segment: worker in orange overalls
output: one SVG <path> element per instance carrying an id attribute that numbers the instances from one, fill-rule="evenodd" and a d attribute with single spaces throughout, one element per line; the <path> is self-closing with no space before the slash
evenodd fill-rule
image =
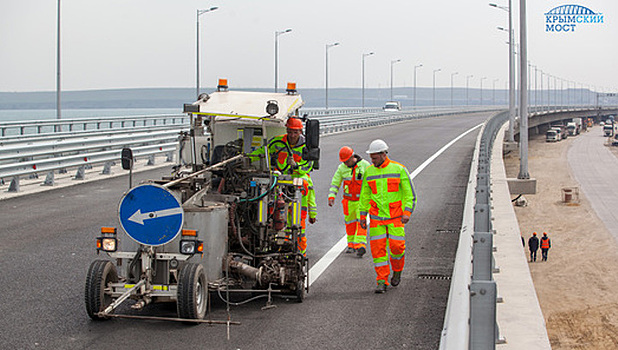
<path id="1" fill-rule="evenodd" d="M 301 211 L 301 230 L 298 237 L 298 246 L 301 253 L 306 256 L 307 240 L 305 233 L 306 224 L 305 221 L 308 216 L 311 224 L 316 223 L 317 209 L 312 179 L 309 174 L 313 169 L 314 161 L 306 161 L 302 159 L 302 151 L 306 147 L 302 121 L 295 117 L 289 117 L 286 123 L 286 134 L 276 136 L 269 140 L 268 145 L 268 156 L 271 157 L 271 168 L 284 174 L 288 174 L 295 178 L 301 178 L 303 181 Z M 253 161 L 259 159 L 259 155 L 265 155 L 265 150 L 263 146 L 250 153 L 249 156 Z"/>
<path id="2" fill-rule="evenodd" d="M 548 251 L 551 247 L 551 241 L 548 237 L 546 232 L 544 232 L 542 237 L 540 241 L 540 246 L 542 253 L 542 261 L 547 261 L 547 257 Z"/>
<path id="3" fill-rule="evenodd" d="M 341 163 L 333 176 L 328 197 L 328 205 L 332 207 L 341 184 L 343 184 L 342 204 L 347 238 L 347 246 L 346 253 L 351 253 L 356 252 L 357 256 L 362 257 L 366 252 L 366 229 L 361 227 L 359 223 L 360 214 L 359 207 L 359 201 L 363 175 L 366 168 L 370 166 L 369 162 L 363 159 L 358 155 L 354 153 L 353 149 L 347 146 L 343 146 L 339 152 L 339 158 Z"/>
<path id="4" fill-rule="evenodd" d="M 360 225 L 366 229 L 366 218 L 369 213 L 370 225 L 370 242 L 374 265 L 377 276 L 377 284 L 376 293 L 386 293 L 391 266 L 394 271 L 390 283 L 393 287 L 399 285 L 403 268 L 405 263 L 405 232 L 404 225 L 409 222 L 411 215 L 415 208 L 417 200 L 414 189 L 408 170 L 401 164 L 391 160 L 387 156 L 388 146 L 382 139 L 372 141 L 367 152 L 370 156 L 373 165 L 366 169 L 362 185 L 360 199 Z"/>

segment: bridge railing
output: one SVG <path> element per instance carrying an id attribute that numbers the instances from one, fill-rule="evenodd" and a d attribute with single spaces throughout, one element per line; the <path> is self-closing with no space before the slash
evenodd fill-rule
<path id="1" fill-rule="evenodd" d="M 0 123 L 0 128 L 15 128 L 20 133 L 0 138 L 0 183 L 10 179 L 9 192 L 19 192 L 19 181 L 22 176 L 36 177 L 42 173 L 48 173 L 43 184 L 54 185 L 54 172 L 64 172 L 70 169 L 77 169 L 75 179 L 82 179 L 86 168 L 103 164 L 102 174 L 108 174 L 110 167 L 118 161 L 121 148 L 131 147 L 135 150 L 134 155 L 137 159 L 148 158 L 148 164 L 153 164 L 156 155 L 167 155 L 167 160 L 172 161 L 179 132 L 188 130 L 188 118 L 184 115 L 167 115 L 165 116 L 144 116 L 142 121 L 139 117 L 131 116 L 124 120 L 118 117 L 97 118 L 93 120 L 85 119 Z M 486 110 L 491 107 L 455 108 L 419 108 L 412 110 L 385 112 L 378 108 L 373 112 L 366 112 L 367 109 L 329 109 L 327 114 L 313 116 L 321 122 L 321 134 L 327 134 L 402 122 L 407 120 Z M 58 131 L 60 125 L 64 130 Z M 344 112 L 348 114 L 337 114 Z"/>
<path id="2" fill-rule="evenodd" d="M 508 110 L 496 114 L 485 123 L 477 140 L 471 164 L 461 229 L 449 296 L 440 345 L 440 350 L 465 349 L 491 349 L 500 338 L 496 321 L 496 308 L 497 288 L 492 276 L 494 266 L 492 252 L 493 246 L 492 235 L 490 197 L 490 177 L 491 149 L 499 128 L 508 118 Z"/>
<path id="3" fill-rule="evenodd" d="M 12 121 L 0 122 L 0 137 L 19 136 L 35 134 L 55 134 L 65 132 L 81 132 L 89 130 L 120 130 L 128 128 L 166 126 L 181 125 L 188 123 L 186 114 L 169 114 L 167 115 L 153 115 L 131 116 L 106 117 L 92 118 L 64 119 L 21 121 Z"/>
<path id="4" fill-rule="evenodd" d="M 492 274 L 500 271 L 495 266 L 493 254 L 493 237 L 495 233 L 492 223 L 491 181 L 490 177 L 491 153 L 498 132 L 504 123 L 508 121 L 509 111 L 504 111 L 496 114 L 486 122 L 478 138 L 471 165 L 458 248 L 452 276 L 451 285 L 440 346 L 440 350 L 465 349 L 495 349 L 495 345 L 506 341 L 500 334 L 496 319 L 497 287 Z M 568 118 L 569 114 L 577 117 L 584 116 L 594 117 L 618 112 L 616 106 L 542 106 L 529 109 L 529 117 L 547 118 L 546 122 L 540 119 L 538 123 L 549 123 L 555 120 L 554 115 L 558 115 L 558 120 Z"/>

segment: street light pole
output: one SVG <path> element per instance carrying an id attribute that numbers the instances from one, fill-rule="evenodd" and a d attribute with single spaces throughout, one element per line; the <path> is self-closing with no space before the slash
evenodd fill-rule
<path id="1" fill-rule="evenodd" d="M 542 111 L 545 107 L 543 104 L 543 70 L 539 69 L 540 73 L 541 71 L 541 76 L 539 96 L 541 97 L 538 104 L 540 110 Z"/>
<path id="2" fill-rule="evenodd" d="M 390 99 L 392 102 L 393 98 L 393 65 L 401 61 L 400 59 L 395 59 L 397 60 L 391 60 L 390 65 Z"/>
<path id="3" fill-rule="evenodd" d="M 414 104 L 415 108 L 417 106 L 416 99 L 416 91 L 417 87 L 416 82 L 416 75 L 417 77 L 416 69 L 422 67 L 423 65 L 424 64 L 414 65 Z"/>
<path id="4" fill-rule="evenodd" d="M 487 79 L 487 77 L 482 77 L 480 80 L 480 105 L 483 105 L 483 80 Z"/>
<path id="5" fill-rule="evenodd" d="M 362 108 L 366 107 L 365 106 L 365 58 L 374 54 L 374 52 L 368 52 L 370 53 L 366 53 L 362 54 Z"/>
<path id="6" fill-rule="evenodd" d="M 508 0 L 508 8 L 494 4 L 490 4 L 490 6 L 502 9 L 508 12 L 509 22 L 508 32 L 509 34 L 509 123 L 508 142 L 514 142 L 514 127 L 516 115 L 516 110 L 515 105 L 516 101 L 515 86 L 515 52 L 514 31 L 512 23 L 512 18 L 513 14 L 512 7 L 512 0 Z"/>
<path id="7" fill-rule="evenodd" d="M 326 53 L 325 58 L 326 62 L 325 67 L 325 109 L 328 109 L 328 61 L 329 63 L 328 56 L 328 52 L 329 48 L 336 46 L 337 46 L 341 43 L 337 42 L 336 43 L 330 44 L 326 44 L 326 48 L 325 51 Z"/>
<path id="8" fill-rule="evenodd" d="M 453 106 L 453 77 L 459 73 L 457 72 L 455 72 L 451 74 L 451 106 Z"/>
<path id="9" fill-rule="evenodd" d="M 433 70 L 433 75 L 432 92 L 432 104 L 435 109 L 435 76 L 436 72 L 440 72 L 441 71 L 441 67 L 440 69 L 437 69 Z"/>
<path id="10" fill-rule="evenodd" d="M 518 179 L 529 179 L 530 177 L 528 169 L 528 105 L 527 82 L 527 49 L 526 16 L 526 0 L 520 0 L 520 50 L 519 54 L 520 62 L 520 128 L 520 170 L 518 175 Z"/>
<path id="11" fill-rule="evenodd" d="M 196 98 L 199 97 L 200 83 L 200 39 L 199 41 L 200 33 L 199 18 L 201 15 L 218 9 L 218 7 L 213 7 L 203 10 L 197 9 L 196 24 Z"/>
<path id="12" fill-rule="evenodd" d="M 288 33 L 292 31 L 292 29 L 285 29 L 287 30 L 279 31 L 275 31 L 275 69 L 274 67 L 275 73 L 275 93 L 279 92 L 278 91 L 278 37 L 283 34 Z"/>
<path id="13" fill-rule="evenodd" d="M 536 66 L 534 66 L 535 73 L 534 74 L 534 101 L 535 111 L 539 104 L 538 97 L 537 81 L 538 67 Z"/>
<path id="14" fill-rule="evenodd" d="M 473 76 L 474 75 L 470 75 L 466 76 L 466 105 L 469 105 L 469 78 L 472 78 Z"/>
<path id="15" fill-rule="evenodd" d="M 58 5 L 57 12 L 57 65 L 56 70 L 57 68 L 56 95 L 57 119 L 61 119 L 61 33 L 61 2 L 62 1 L 58 0 L 57 5 Z M 59 131 L 60 126 L 55 126 L 56 131 Z"/>

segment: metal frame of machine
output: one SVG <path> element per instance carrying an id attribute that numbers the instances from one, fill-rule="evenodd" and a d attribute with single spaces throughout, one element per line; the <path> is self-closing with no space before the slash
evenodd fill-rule
<path id="1" fill-rule="evenodd" d="M 209 291 L 217 293 L 226 303 L 230 302 L 222 293 L 250 292 L 269 299 L 265 308 L 272 306 L 272 296 L 278 294 L 295 297 L 301 302 L 307 291 L 308 260 L 300 253 L 296 242 L 301 229 L 302 179 L 271 169 L 271 159 L 267 152 L 257 160 L 247 155 L 261 147 L 267 148 L 268 139 L 285 132 L 285 123 L 289 117 L 298 116 L 303 100 L 290 83 L 286 93 L 228 92 L 227 81 L 221 80 L 216 92 L 200 95 L 197 101 L 184 107 L 190 119 L 191 129 L 179 137 L 178 160 L 172 176 L 133 187 L 121 199 L 119 207 L 120 226 L 126 235 L 119 235 L 114 227 L 103 228 L 97 240 L 97 252 L 105 252 L 112 260 L 96 260 L 91 265 L 86 278 L 85 297 L 87 313 L 94 321 L 123 316 L 115 311 L 127 300 L 134 300 L 130 307 L 141 311 L 147 304 L 159 302 L 176 302 L 178 317 L 165 319 L 195 322 L 215 322 L 203 320 L 208 310 Z M 305 163 L 319 160 L 319 122 L 306 120 L 307 152 L 302 156 Z"/>

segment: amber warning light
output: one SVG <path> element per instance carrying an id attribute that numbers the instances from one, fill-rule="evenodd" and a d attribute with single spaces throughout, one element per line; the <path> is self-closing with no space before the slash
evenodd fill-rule
<path id="1" fill-rule="evenodd" d="M 219 92 L 220 91 L 227 91 L 228 87 L 228 83 L 227 79 L 219 79 L 217 88 Z"/>

